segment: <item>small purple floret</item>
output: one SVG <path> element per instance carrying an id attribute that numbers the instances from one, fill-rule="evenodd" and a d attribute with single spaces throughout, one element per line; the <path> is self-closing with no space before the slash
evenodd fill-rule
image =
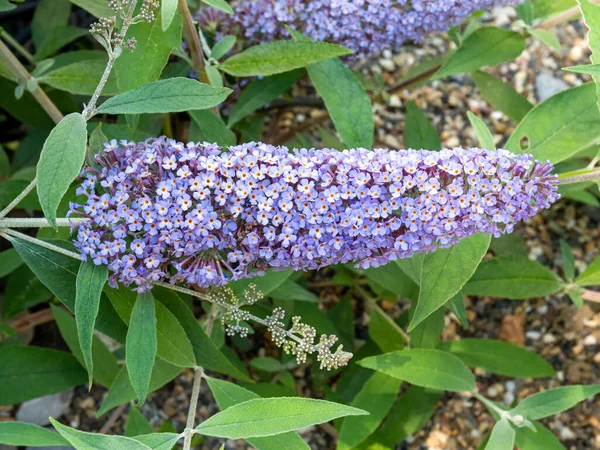
<path id="1" fill-rule="evenodd" d="M 357 262 L 357 267 L 368 268 L 437 248 L 450 246 L 481 231 L 496 236 L 512 231 L 516 223 L 532 216 L 558 199 L 557 189 L 558 181 L 551 164 L 534 162 L 531 155 L 471 148 L 439 151 L 409 150 L 295 150 L 258 143 L 239 145 L 225 150 L 214 144 L 181 143 L 162 137 L 139 142 L 107 143 L 101 157 L 96 158 L 102 169 L 86 168 L 83 173 L 85 179 L 77 192 L 88 197 L 85 205 L 73 205 L 72 213 L 92 219 L 78 228 L 75 243 L 83 257 L 108 266 L 112 272 L 110 282 L 137 286 L 138 290 L 147 290 L 153 281 L 194 284 L 205 287 L 225 284 L 232 280 L 253 276 L 270 269 L 310 270 L 338 263 Z"/>

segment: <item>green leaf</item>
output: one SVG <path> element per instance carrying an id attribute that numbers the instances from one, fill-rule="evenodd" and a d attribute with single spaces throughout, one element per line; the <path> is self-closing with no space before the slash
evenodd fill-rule
<path id="1" fill-rule="evenodd" d="M 413 435 L 427 423 L 433 414 L 437 403 L 444 394 L 440 391 L 427 390 L 416 386 L 410 386 L 405 393 L 401 395 L 396 403 L 391 410 L 382 426 L 362 445 L 359 448 L 366 450 L 375 450 L 370 446 L 374 444 L 383 445 L 392 448 L 406 438 Z"/>
<path id="2" fill-rule="evenodd" d="M 170 363 L 180 367 L 196 367 L 196 361 L 193 348 L 188 338 L 184 329 L 173 314 L 161 303 L 156 303 L 156 314 L 158 342 L 158 355 Z"/>
<path id="3" fill-rule="evenodd" d="M 169 59 L 172 49 L 180 47 L 182 39 L 182 22 L 180 14 L 176 14 L 171 25 L 165 32 L 162 28 L 162 16 L 150 23 L 140 22 L 129 27 L 125 40 L 136 37 L 136 48 L 134 52 L 124 51 L 116 61 L 114 71 L 116 76 L 119 92 L 126 92 L 158 80 Z"/>
<path id="4" fill-rule="evenodd" d="M 17 6 L 14 4 L 9 2 L 9 0 L 0 0 L 0 12 L 3 12 L 10 11 L 16 8 Z"/>
<path id="5" fill-rule="evenodd" d="M 529 420 L 537 420 L 557 414 L 571 408 L 580 402 L 592 397 L 600 393 L 600 383 L 593 385 L 577 385 L 560 387 L 533 394 L 522 401 L 514 408 L 510 412 L 514 415 L 520 414 Z"/>
<path id="6" fill-rule="evenodd" d="M 292 71 L 283 73 L 260 79 L 253 79 L 250 83 L 242 92 L 236 103 L 233 107 L 229 116 L 228 122 L 228 126 L 231 127 L 238 122 L 268 103 L 276 99 L 289 90 L 300 77 L 305 73 L 302 69 Z"/>
<path id="7" fill-rule="evenodd" d="M 408 349 L 366 358 L 357 362 L 360 366 L 375 370 L 415 385 L 423 387 L 458 392 L 475 390 L 475 379 L 473 375 L 460 359 L 450 353 L 439 350 L 427 349 Z"/>
<path id="8" fill-rule="evenodd" d="M 203 2 L 211 6 L 228 14 L 233 14 L 234 12 L 230 5 L 224 0 L 200 0 Z"/>
<path id="9" fill-rule="evenodd" d="M 178 0 L 161 0 L 161 14 L 162 28 L 163 32 L 167 31 L 172 23 L 174 18 L 177 11 L 178 4 Z"/>
<path id="10" fill-rule="evenodd" d="M 110 8 L 105 0 L 69 0 L 74 4 L 82 8 L 90 13 L 97 18 L 110 17 L 114 15 L 114 11 Z"/>
<path id="11" fill-rule="evenodd" d="M 153 429 L 151 425 L 141 412 L 140 409 L 132 405 L 129 411 L 125 425 L 124 435 L 128 437 L 132 437 L 140 435 L 147 435 L 153 433 Z"/>
<path id="12" fill-rule="evenodd" d="M 494 141 L 494 137 L 486 125 L 479 117 L 468 111 L 467 114 L 470 122 L 475 132 L 481 147 L 482 148 L 494 151 L 496 148 Z"/>
<path id="13" fill-rule="evenodd" d="M 341 427 L 337 446 L 337 450 L 347 450 L 355 448 L 377 429 L 390 410 L 398 394 L 402 381 L 386 375 L 382 373 L 375 373 L 369 379 L 355 397 L 352 402 L 352 406 L 368 412 L 368 417 L 356 416 L 346 417 L 343 421 Z"/>
<path id="14" fill-rule="evenodd" d="M 566 280 L 572 283 L 575 277 L 575 261 L 574 256 L 570 247 L 567 242 L 563 238 L 559 242 L 561 250 L 561 254 L 563 262 L 563 269 Z"/>
<path id="15" fill-rule="evenodd" d="M 100 60 L 85 60 L 60 67 L 45 74 L 37 79 L 39 82 L 50 86 L 57 89 L 66 91 L 72 94 L 85 95 L 92 95 L 100 81 L 106 65 L 106 61 Z M 103 95 L 110 96 L 117 94 L 119 92 L 116 85 L 116 78 L 112 74 L 108 79 L 102 92 Z"/>
<path id="16" fill-rule="evenodd" d="M 220 409 L 225 410 L 234 405 L 261 397 L 259 395 L 233 383 L 209 377 L 206 378 L 207 383 Z M 310 447 L 294 431 L 267 437 L 257 437 L 248 439 L 248 443 L 258 450 L 278 450 L 282 449 L 289 450 L 306 450 Z"/>
<path id="17" fill-rule="evenodd" d="M 45 216 L 53 227 L 56 228 L 56 212 L 62 198 L 67 191 L 72 181 L 78 176 L 85 159 L 87 136 L 86 121 L 80 113 L 73 113 L 64 117 L 61 121 L 51 132 L 44 144 L 37 167 L 37 192 Z"/>
<path id="18" fill-rule="evenodd" d="M 33 424 L 21 422 L 0 422 L 0 444 L 15 446 L 28 446 L 32 447 L 53 446 L 63 446 L 68 445 L 68 442 L 58 434 L 47 429 Z"/>
<path id="19" fill-rule="evenodd" d="M 52 297 L 52 293 L 46 288 L 27 266 L 21 266 L 8 277 L 6 284 L 5 294 L 3 299 L 2 318 L 7 319 L 22 311 L 26 310 L 46 301 Z"/>
<path id="20" fill-rule="evenodd" d="M 424 256 L 422 260 L 419 285 L 420 289 L 418 302 L 408 330 L 413 330 L 419 323 L 443 305 L 451 298 L 459 292 L 475 272 L 483 257 L 487 252 L 491 237 L 481 233 L 463 240 L 452 247 L 439 249 Z"/>
<path id="21" fill-rule="evenodd" d="M 218 88 L 187 78 L 170 78 L 153 82 L 111 98 L 98 107 L 98 114 L 132 114 L 155 113 L 168 113 L 211 108 L 221 103 L 232 91 L 226 88 Z"/>
<path id="22" fill-rule="evenodd" d="M 23 260 L 15 249 L 8 249 L 0 252 L 0 278 L 2 278 L 9 274 L 22 265 L 24 261 Z"/>
<path id="23" fill-rule="evenodd" d="M 153 450 L 172 450 L 181 437 L 181 435 L 174 433 L 166 432 L 135 436 L 131 438 L 146 445 Z"/>
<path id="24" fill-rule="evenodd" d="M 512 86 L 493 76 L 483 71 L 474 71 L 471 75 L 476 85 L 484 99 L 492 106 L 505 114 L 510 118 L 518 122 L 522 120 L 525 116 L 534 106 L 529 101 L 515 90 Z"/>
<path id="25" fill-rule="evenodd" d="M 110 387 L 119 372 L 120 368 L 115 357 L 101 340 L 97 337 L 93 336 L 92 346 L 93 366 L 93 375 L 95 380 L 106 387 Z M 78 337 L 76 321 L 71 315 L 62 308 L 51 304 L 52 311 L 60 332 L 67 345 L 75 357 L 84 368 L 85 364 Z"/>
<path id="26" fill-rule="evenodd" d="M 272 373 L 278 372 L 282 370 L 282 365 L 280 361 L 274 358 L 270 357 L 255 357 L 250 362 L 250 366 L 255 369 L 260 371 L 269 372 L 274 372 Z"/>
<path id="27" fill-rule="evenodd" d="M 538 160 L 548 160 L 554 164 L 566 159 L 597 142 L 600 138 L 600 113 L 597 106 L 595 88 L 594 84 L 588 83 L 559 93 L 533 108 L 523 119 L 513 133 L 506 145 L 506 149 L 518 153 L 530 153 Z"/>
<path id="28" fill-rule="evenodd" d="M 336 129 L 347 148 L 364 148 L 369 149 L 373 148 L 374 122 L 371 101 L 365 89 L 352 71 L 340 60 L 336 58 L 311 64 L 307 68 L 310 79 L 318 93 L 323 100 Z"/>
<path id="29" fill-rule="evenodd" d="M 588 35 L 588 40 L 590 49 L 592 52 L 591 59 L 592 63 L 596 64 L 600 63 L 600 6 L 597 5 L 588 0 L 578 0 L 578 3 L 583 14 L 584 21 L 589 30 Z M 600 75 L 592 75 L 592 77 L 596 86 L 597 104 L 600 108 Z"/>
<path id="30" fill-rule="evenodd" d="M 406 103 L 406 112 L 405 131 L 404 135 L 406 147 L 412 149 L 441 150 L 441 141 L 434 126 L 419 107 L 411 101 Z"/>
<path id="31" fill-rule="evenodd" d="M 446 77 L 453 74 L 468 72 L 478 69 L 483 66 L 493 66 L 514 59 L 520 55 L 525 48 L 525 40 L 519 33 L 505 29 L 493 27 L 481 27 L 472 33 L 450 57 L 441 68 L 433 77 L 435 79 Z"/>
<path id="32" fill-rule="evenodd" d="M 96 318 L 97 318 L 102 290 L 108 278 L 108 270 L 107 266 L 94 264 L 91 260 L 81 263 L 76 282 L 76 295 L 75 314 L 80 345 L 85 365 L 89 375 L 89 384 L 91 389 L 93 374 L 93 363 L 92 352 L 93 336 Z"/>
<path id="33" fill-rule="evenodd" d="M 9 361 L 9 364 L 0 364 L 0 405 L 3 406 L 16 404 L 31 399 L 64 391 L 70 387 L 86 383 L 87 378 L 85 371 L 73 356 L 64 352 L 32 346 L 24 347 L 2 346 L 0 350 L 0 361 Z"/>
<path id="34" fill-rule="evenodd" d="M 369 317 L 369 336 L 378 346 L 382 352 L 387 353 L 396 350 L 400 350 L 404 348 L 405 340 L 405 335 L 400 328 L 374 301 L 369 304 L 371 309 Z"/>
<path id="35" fill-rule="evenodd" d="M 251 278 L 233 281 L 226 286 L 230 287 L 236 295 L 241 296 L 243 293 L 251 284 L 256 286 L 256 290 L 263 293 L 266 296 L 272 292 L 285 282 L 292 274 L 292 270 L 268 271 L 263 275 Z"/>
<path id="36" fill-rule="evenodd" d="M 600 255 L 576 278 L 576 283 L 581 286 L 587 286 L 600 285 Z"/>
<path id="37" fill-rule="evenodd" d="M 484 450 L 513 450 L 514 446 L 516 433 L 515 430 L 506 419 L 499 420 L 492 430 L 489 440 Z"/>
<path id="38" fill-rule="evenodd" d="M 102 130 L 102 122 L 98 122 L 97 126 L 95 127 L 90 136 L 88 145 L 87 158 L 87 163 L 92 167 L 97 168 L 100 166 L 95 159 L 95 155 L 101 155 L 103 151 L 104 147 L 104 143 L 109 142 L 108 138 L 105 135 Z"/>
<path id="39" fill-rule="evenodd" d="M 535 432 L 525 427 L 517 429 L 516 436 L 516 445 L 519 450 L 566 450 L 565 448 L 553 433 L 546 427 L 536 422 L 532 422 L 537 432 Z"/>
<path id="40" fill-rule="evenodd" d="M 106 397 L 103 402 L 96 416 L 100 417 L 110 410 L 120 405 L 136 399 L 136 394 L 131 384 L 126 366 L 123 366 L 111 386 Z M 155 363 L 152 372 L 149 390 L 151 392 L 160 388 L 169 382 L 181 373 L 181 368 L 172 365 L 159 358 Z"/>
<path id="41" fill-rule="evenodd" d="M 236 135 L 226 126 L 221 117 L 210 110 L 198 110 L 189 112 L 193 121 L 190 126 L 190 133 L 189 138 L 193 141 L 216 143 L 221 146 L 227 147 L 235 145 L 237 141 Z"/>
<path id="42" fill-rule="evenodd" d="M 43 42 L 38 49 L 35 55 L 35 59 L 39 61 L 53 55 L 65 46 L 82 37 L 89 35 L 89 30 L 87 29 L 69 26 L 60 26 L 62 27 L 57 27 L 48 32 L 45 36 Z"/>
<path id="43" fill-rule="evenodd" d="M 270 293 L 270 297 L 286 300 L 292 300 L 309 302 L 314 303 L 319 303 L 319 298 L 314 293 L 306 289 L 297 283 L 289 279 L 282 284 Z"/>
<path id="44" fill-rule="evenodd" d="M 569 72 L 584 74 L 594 76 L 600 76 L 600 64 L 591 64 L 587 65 L 581 65 L 577 66 L 563 67 L 562 70 Z"/>
<path id="45" fill-rule="evenodd" d="M 213 47 L 211 51 L 210 57 L 216 60 L 220 59 L 223 56 L 229 52 L 234 46 L 236 42 L 237 38 L 231 34 L 230 36 L 226 36 L 217 42 Z"/>
<path id="46" fill-rule="evenodd" d="M 68 22 L 71 11 L 71 6 L 68 0 L 41 0 L 35 9 L 31 25 L 31 34 L 35 45 L 38 50 L 47 37 L 54 29 L 66 26 Z"/>
<path id="47" fill-rule="evenodd" d="M 494 373 L 511 377 L 534 378 L 555 376 L 555 372 L 551 365 L 535 353 L 500 340 L 482 339 L 462 339 L 455 341 L 447 341 L 440 344 L 439 348 L 450 352 L 458 357 L 468 366 L 479 367 Z"/>
<path id="48" fill-rule="evenodd" d="M 140 404 L 143 404 L 149 392 L 150 380 L 155 360 L 157 349 L 157 322 L 155 312 L 155 302 L 151 293 L 139 294 L 134 306 L 129 324 L 126 343 L 126 364 L 131 384 L 136 394 Z"/>
<path id="49" fill-rule="evenodd" d="M 557 37 L 552 31 L 544 29 L 538 28 L 529 28 L 528 31 L 530 35 L 539 40 L 550 47 L 559 52 L 561 51 L 561 45 Z"/>
<path id="50" fill-rule="evenodd" d="M 444 318 L 446 310 L 445 308 L 440 308 L 429 316 L 410 332 L 410 344 L 412 348 L 436 348 L 444 328 Z"/>
<path id="51" fill-rule="evenodd" d="M 64 425 L 52 418 L 50 420 L 55 429 L 72 445 L 78 450 L 150 450 L 150 448 L 142 443 L 130 438 L 122 436 L 112 436 L 95 433 L 90 433 L 77 430 Z"/>
<path id="52" fill-rule="evenodd" d="M 256 76 L 266 76 L 291 71 L 327 59 L 352 54 L 351 50 L 341 46 L 322 42 L 285 40 L 268 43 L 251 47 L 241 53 L 231 57 L 219 65 L 219 69 L 233 76 L 239 77 Z"/>
<path id="53" fill-rule="evenodd" d="M 464 328 L 468 328 L 469 324 L 466 312 L 463 295 L 460 292 L 447 302 L 448 307 L 457 318 L 461 324 Z"/>
<path id="54" fill-rule="evenodd" d="M 76 291 L 76 276 L 80 265 L 79 261 L 32 243 L 11 236 L 10 242 L 29 267 L 45 286 L 49 288 L 70 311 L 75 311 Z M 96 322 L 97 329 L 120 342 L 124 342 L 126 331 L 125 323 L 120 318 L 105 297 L 100 304 L 100 310 Z M 64 245 L 63 241 L 49 240 L 54 245 Z"/>
<path id="55" fill-rule="evenodd" d="M 177 293 L 171 290 L 164 288 L 153 288 L 154 297 L 171 312 L 184 330 L 193 348 L 197 365 L 209 370 L 213 370 L 233 377 L 243 381 L 249 382 L 253 381 L 247 375 L 238 369 L 224 356 L 210 339 L 189 308 Z"/>
<path id="56" fill-rule="evenodd" d="M 483 295 L 513 299 L 525 299 L 535 297 L 540 297 L 554 293 L 561 289 L 562 283 L 554 273 L 544 266 L 525 257 L 509 256 L 494 258 L 483 262 L 462 290 L 465 295 Z"/>
<path id="57" fill-rule="evenodd" d="M 327 401 L 304 398 L 288 397 L 277 397 L 279 398 L 254 399 L 232 406 L 201 423 L 194 431 L 204 435 L 233 439 L 271 436 L 326 422 L 341 417 L 356 415 L 364 415 L 369 414 L 362 410 L 348 406 Z"/>
<path id="58" fill-rule="evenodd" d="M 415 299 L 418 297 L 418 287 L 412 279 L 403 270 L 398 263 L 398 261 L 394 261 L 382 266 L 365 270 L 366 277 L 373 283 L 393 293 L 406 298 Z"/>

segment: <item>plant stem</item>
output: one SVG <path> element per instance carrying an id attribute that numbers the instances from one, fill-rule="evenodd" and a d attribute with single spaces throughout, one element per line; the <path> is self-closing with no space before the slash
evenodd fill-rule
<path id="1" fill-rule="evenodd" d="M 581 10 L 579 6 L 575 6 L 562 12 L 538 24 L 535 28 L 544 29 L 548 29 L 553 27 L 563 22 L 571 20 L 577 17 L 581 14 Z M 594 3 L 600 3 L 600 0 L 590 0 Z"/>
<path id="2" fill-rule="evenodd" d="M 197 367 L 194 374 L 194 379 L 187 420 L 186 428 L 184 432 L 184 441 L 183 450 L 191 450 L 191 443 L 194 433 L 194 424 L 198 400 L 202 379 L 204 376 L 204 371 L 201 367 Z"/>
<path id="3" fill-rule="evenodd" d="M 0 236 L 1 236 L 10 241 L 12 236 L 23 240 L 40 246 L 64 255 L 81 261 L 82 259 L 80 255 L 76 253 L 50 243 L 10 229 L 2 229 L 0 232 Z"/>
<path id="4" fill-rule="evenodd" d="M 204 82 L 209 82 L 205 72 L 205 67 L 204 56 L 198 32 L 186 0 L 178 0 L 178 7 L 183 19 L 183 30 L 185 39 L 190 49 L 194 69 L 195 69 L 198 74 L 199 79 Z"/>
<path id="5" fill-rule="evenodd" d="M 0 61 L 3 61 L 16 78 L 21 82 L 25 84 L 32 78 L 27 70 L 4 43 L 1 39 L 0 41 Z M 63 115 L 60 111 L 39 85 L 38 85 L 32 95 L 52 119 L 55 123 L 59 123 L 62 119 Z"/>
<path id="6" fill-rule="evenodd" d="M 9 218 L 0 220 L 0 229 L 5 228 L 48 228 L 52 226 L 47 219 L 41 218 Z M 60 218 L 56 220 L 56 227 L 68 227 L 85 223 L 91 219 L 83 218 Z"/>
<path id="7" fill-rule="evenodd" d="M 34 58 L 32 54 L 28 51 L 15 39 L 2 27 L 0 27 L 0 37 L 2 38 L 20 54 L 31 64 L 34 66 L 37 66 L 37 62 Z"/>
<path id="8" fill-rule="evenodd" d="M 2 219 L 11 211 L 35 188 L 37 181 L 35 178 L 23 191 L 0 212 L 0 219 Z"/>
<path id="9" fill-rule="evenodd" d="M 600 303 L 600 292 L 593 291 L 588 289 L 584 289 L 581 295 L 582 295 L 583 300 L 589 301 L 595 303 Z"/>
<path id="10" fill-rule="evenodd" d="M 600 168 L 595 170 L 589 171 L 572 172 L 559 177 L 560 183 L 561 185 L 572 184 L 590 181 L 600 181 Z"/>

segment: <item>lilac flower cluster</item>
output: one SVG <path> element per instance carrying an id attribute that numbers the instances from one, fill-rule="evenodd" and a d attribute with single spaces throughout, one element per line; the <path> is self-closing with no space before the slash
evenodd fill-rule
<path id="1" fill-rule="evenodd" d="M 451 246 L 466 237 L 482 232 L 498 236 L 512 231 L 516 222 L 529 218 L 558 199 L 556 176 L 550 174 L 553 168 L 550 164 L 533 161 L 530 155 L 516 155 L 504 150 L 493 151 L 471 148 L 439 151 L 335 150 L 294 150 L 257 143 L 234 146 L 227 151 L 214 144 L 181 143 L 162 137 L 138 143 L 111 141 L 97 159 L 102 169 L 86 168 L 83 173 L 85 179 L 77 192 L 88 197 L 85 205 L 72 205 L 72 212 L 92 219 L 78 227 L 75 244 L 83 256 L 111 268 L 111 283 L 135 284 L 141 290 L 148 289 L 153 281 L 183 282 L 202 286 L 221 285 L 235 279 L 253 276 L 268 269 L 310 270 L 333 264 L 357 261 L 361 268 L 380 265 L 439 247 Z"/>
<path id="2" fill-rule="evenodd" d="M 465 18 L 480 10 L 487 10 L 500 6 L 514 6 L 523 0 L 320 0 L 240 0 L 234 3 L 235 15 L 219 18 L 223 33 L 231 34 L 236 27 L 252 43 L 268 42 L 290 36 L 284 26 L 289 25 L 314 40 L 340 44 L 349 48 L 359 55 L 366 55 L 375 53 L 385 49 L 396 50 L 405 42 L 421 42 L 428 34 L 447 31 L 451 27 L 458 24 Z M 216 20 L 214 8 L 202 7 L 196 17 L 204 28 L 214 24 Z"/>

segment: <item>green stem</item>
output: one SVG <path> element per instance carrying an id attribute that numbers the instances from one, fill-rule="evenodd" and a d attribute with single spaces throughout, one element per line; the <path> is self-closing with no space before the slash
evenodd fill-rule
<path id="1" fill-rule="evenodd" d="M 36 186 L 37 181 L 35 178 L 23 191 L 0 212 L 0 219 L 2 219 L 20 203 Z"/>
<path id="2" fill-rule="evenodd" d="M 561 185 L 573 184 L 577 183 L 593 181 L 600 182 L 600 169 L 596 169 L 594 170 L 584 170 L 566 173 L 559 176 L 559 180 Z"/>
<path id="3" fill-rule="evenodd" d="M 31 64 L 34 66 L 37 66 L 37 62 L 34 58 L 32 54 L 28 51 L 2 27 L 0 27 L 0 37 L 2 38 L 19 53 Z"/>
<path id="4" fill-rule="evenodd" d="M 54 227 L 45 218 L 9 218 L 7 219 L 0 219 L 0 229 L 5 228 L 45 228 Z M 56 220 L 56 227 L 68 227 L 85 223 L 91 219 L 83 218 L 60 218 Z"/>
<path id="5" fill-rule="evenodd" d="M 40 246 L 64 255 L 81 261 L 82 259 L 80 255 L 74 252 L 65 249 L 47 242 L 30 236 L 10 229 L 2 229 L 0 232 L 0 236 L 1 236 L 10 241 L 12 241 L 11 236 Z"/>
<path id="6" fill-rule="evenodd" d="M 195 417 L 201 384 L 202 379 L 204 376 L 204 371 L 201 367 L 197 367 L 194 374 L 194 379 L 187 420 L 186 428 L 184 432 L 184 441 L 183 450 L 191 450 L 191 442 L 194 435 L 194 427 Z"/>

